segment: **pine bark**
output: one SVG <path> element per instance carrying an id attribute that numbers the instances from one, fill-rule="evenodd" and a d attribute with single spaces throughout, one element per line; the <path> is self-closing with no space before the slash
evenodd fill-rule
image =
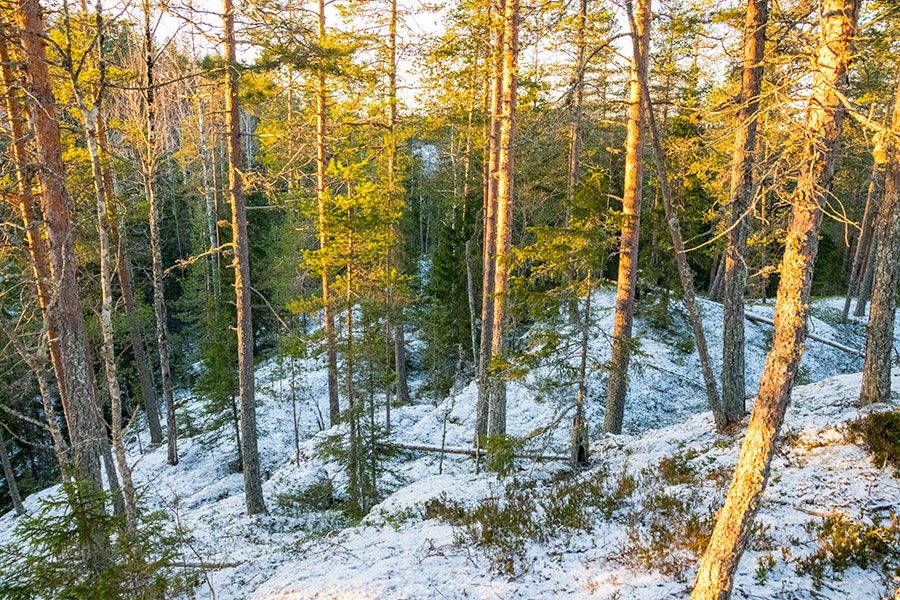
<path id="1" fill-rule="evenodd" d="M 483 228 L 481 334 L 478 370 L 478 397 L 476 407 L 476 423 L 475 440 L 476 446 L 483 446 L 483 439 L 488 433 L 490 393 L 490 384 L 488 378 L 493 336 L 495 289 L 495 264 L 497 233 L 497 172 L 500 130 L 500 114 L 503 69 L 501 59 L 501 49 L 503 42 L 503 30 L 492 16 L 492 12 L 503 13 L 506 0 L 498 0 L 496 11 L 489 0 L 485 0 L 485 17 L 491 40 L 485 52 L 491 61 L 491 71 L 489 97 L 490 113 L 486 129 L 488 136 L 485 142 L 487 153 L 486 173 L 484 191 Z"/>
<path id="2" fill-rule="evenodd" d="M 72 231 L 68 208 L 69 200 L 59 127 L 49 71 L 41 12 L 38 0 L 20 0 L 16 6 L 16 21 L 20 30 L 26 76 L 26 94 L 32 104 L 31 117 L 37 163 L 43 167 L 37 171 L 42 193 L 43 212 L 49 243 L 50 269 L 55 300 L 54 313 L 60 343 L 58 376 L 63 375 L 61 382 L 63 407 L 70 437 L 73 465 L 78 478 L 101 487 L 100 466 L 101 442 L 103 437 L 95 377 L 89 358 L 80 293 L 76 277 L 76 264 Z"/>
<path id="3" fill-rule="evenodd" d="M 880 241 L 873 262 L 873 279 L 867 333 L 865 360 L 860 398 L 860 404 L 866 405 L 877 402 L 889 401 L 891 396 L 891 372 L 898 284 L 900 284 L 900 206 L 900 146 L 896 137 L 900 132 L 900 80 L 898 85 L 891 130 L 891 138 L 887 151 L 887 162 L 883 196 L 875 235 Z"/>
<path id="4" fill-rule="evenodd" d="M 507 314 L 514 192 L 515 120 L 517 96 L 518 70 L 518 44 L 520 9 L 519 0 L 505 0 L 503 16 L 503 46 L 502 107 L 499 119 L 500 125 L 498 144 L 496 206 L 496 246 L 494 262 L 494 297 L 491 349 L 491 359 L 500 358 L 505 352 L 507 329 Z M 494 436 L 506 434 L 506 394 L 505 375 L 496 374 L 490 378 L 490 392 L 488 434 Z"/>
<path id="5" fill-rule="evenodd" d="M 324 68 L 320 68 L 317 73 L 316 106 L 316 184 L 318 215 L 318 234 L 320 251 L 324 251 L 329 246 L 329 236 L 326 223 L 327 207 L 327 188 L 326 171 L 327 167 L 326 122 L 327 100 L 326 77 Z M 340 419 L 340 409 L 337 376 L 337 354 L 334 319 L 334 310 L 331 285 L 332 275 L 329 268 L 323 263 L 321 275 L 322 281 L 322 297 L 325 328 L 328 377 L 329 415 L 331 425 L 336 425 Z M 323 50 L 326 39 L 325 20 L 325 0 L 318 0 L 317 29 L 319 48 Z"/>
<path id="6" fill-rule="evenodd" d="M 768 478 L 777 435 L 782 424 L 806 338 L 809 300 L 824 206 L 832 183 L 836 151 L 842 129 L 845 110 L 835 91 L 846 88 L 855 32 L 859 0 L 824 0 L 821 7 L 820 41 L 816 50 L 813 81 L 806 119 L 806 138 L 798 183 L 794 198 L 791 221 L 787 232 L 775 313 L 775 336 L 760 383 L 760 389 L 725 504 L 718 517 L 714 532 L 702 559 L 691 598 L 695 600 L 727 600 L 730 596 L 738 563 L 749 541 L 752 528 Z"/>
<path id="7" fill-rule="evenodd" d="M 747 241 L 749 229 L 748 212 L 753 199 L 753 169 L 755 161 L 758 117 L 768 16 L 768 0 L 748 0 L 745 17 L 742 90 L 731 175 L 731 195 L 727 214 L 728 241 L 725 253 L 725 267 L 723 293 L 723 346 L 721 411 L 727 424 L 736 422 L 743 418 L 745 411 L 745 365 L 744 304 L 747 275 Z"/>
<path id="8" fill-rule="evenodd" d="M 604 431 L 608 433 L 621 433 L 623 424 L 634 307 L 642 193 L 644 132 L 646 124 L 643 98 L 647 92 L 640 82 L 646 81 L 649 55 L 650 0 L 638 0 L 634 11 L 635 32 L 640 53 L 635 53 L 632 60 L 630 76 L 630 92 L 626 142 L 625 180 L 623 198 L 623 219 L 620 242 L 616 303 L 611 364 L 608 381 L 607 398 Z"/>
<path id="9" fill-rule="evenodd" d="M 247 227 L 246 203 L 241 170 L 241 131 L 239 105 L 239 87 L 234 30 L 234 8 L 232 0 L 223 0 L 223 23 L 227 65 L 226 78 L 226 112 L 228 123 L 228 155 L 230 200 L 232 212 L 232 224 L 236 303 L 239 388 L 241 411 L 241 443 L 246 501 L 248 516 L 266 512 L 261 482 L 257 438 L 254 362 L 254 338 L 251 309 L 251 284 L 249 258 L 249 243 Z"/>

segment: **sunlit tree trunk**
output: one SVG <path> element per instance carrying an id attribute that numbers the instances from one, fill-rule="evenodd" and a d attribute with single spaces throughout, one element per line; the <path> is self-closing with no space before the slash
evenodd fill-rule
<path id="1" fill-rule="evenodd" d="M 630 91 L 626 143 L 625 181 L 623 197 L 623 208 L 612 354 L 608 383 L 604 431 L 608 433 L 622 433 L 633 320 L 642 194 L 644 132 L 646 124 L 643 97 L 647 92 L 640 83 L 645 80 L 649 57 L 650 0 L 638 0 L 634 13 L 635 29 L 640 54 L 633 55 L 630 78 Z"/>
<path id="2" fill-rule="evenodd" d="M 236 300 L 239 387 L 241 410 L 241 443 L 246 502 L 248 514 L 252 515 L 266 512 L 261 483 L 257 438 L 254 361 L 254 337 L 251 310 L 251 286 L 246 208 L 246 202 L 241 171 L 241 132 L 239 106 L 239 87 L 234 30 L 234 8 L 232 0 L 223 0 L 223 23 L 227 65 L 226 78 L 226 112 L 228 123 L 228 141 L 229 187 L 232 212 L 232 228 L 234 252 L 235 294 Z"/>
<path id="3" fill-rule="evenodd" d="M 749 541 L 752 528 L 768 478 L 777 435 L 782 424 L 806 338 L 810 295 L 824 206 L 832 183 L 836 151 L 841 133 L 845 110 L 834 89 L 846 89 L 855 33 L 859 0 L 824 0 L 821 4 L 820 39 L 815 55 L 812 86 L 807 109 L 806 138 L 781 267 L 774 321 L 775 327 L 773 346 L 768 355 L 755 405 L 725 504 L 719 514 L 713 534 L 701 562 L 691 598 L 695 600 L 727 600 L 730 596 L 739 561 Z"/>
<path id="4" fill-rule="evenodd" d="M 746 7 L 743 58 L 743 76 L 737 130 L 733 152 L 731 180 L 731 194 L 727 215 L 728 242 L 725 252 L 725 267 L 723 287 L 723 345 L 722 378 L 722 415 L 727 423 L 739 421 L 745 414 L 744 300 L 747 276 L 747 242 L 750 220 L 748 211 L 753 199 L 753 172 L 755 160 L 758 116 L 768 15 L 768 0 L 748 0 Z"/>
<path id="5" fill-rule="evenodd" d="M 498 8 L 494 9 L 489 0 L 485 0 L 485 17 L 491 41 L 486 51 L 486 57 L 490 57 L 491 71 L 489 96 L 490 114 L 487 125 L 488 138 L 484 141 L 487 149 L 487 161 L 484 191 L 483 226 L 483 263 L 481 333 L 478 372 L 478 396 L 476 408 L 476 421 L 475 442 L 480 448 L 488 432 L 490 387 L 488 379 L 493 333 L 495 266 L 497 226 L 497 173 L 500 127 L 499 115 L 501 102 L 502 73 L 501 50 L 503 39 L 503 30 L 496 21 L 492 13 L 502 14 L 505 0 L 498 0 Z"/>
<path id="6" fill-rule="evenodd" d="M 57 376 L 64 374 L 61 383 L 64 391 L 61 396 L 71 444 L 72 459 L 78 478 L 101 486 L 100 467 L 101 444 L 105 434 L 102 430 L 96 383 L 89 357 L 80 292 L 76 278 L 76 264 L 68 206 L 69 201 L 59 128 L 47 58 L 41 10 L 37 0 L 20 0 L 16 6 L 16 21 L 20 30 L 26 76 L 26 95 L 32 104 L 31 117 L 37 163 L 43 167 L 38 171 L 49 249 L 51 274 L 55 299 L 53 311 L 60 343 L 59 354 L 62 368 L 57 370 Z"/>
<path id="7" fill-rule="evenodd" d="M 888 146 L 884 193 L 875 234 L 880 242 L 874 257 L 873 280 L 869 313 L 865 359 L 860 400 L 862 405 L 891 400 L 891 369 L 898 282 L 900 283 L 900 205 L 900 144 L 892 137 Z M 892 136 L 900 135 L 900 82 L 898 82 L 891 132 Z"/>
<path id="8" fill-rule="evenodd" d="M 515 121 L 518 75 L 518 42 L 520 9 L 519 0 L 505 0 L 503 16 L 503 44 L 502 109 L 499 117 L 500 125 L 498 144 L 496 206 L 496 247 L 494 263 L 494 297 L 491 354 L 492 359 L 501 357 L 505 350 L 507 331 L 507 308 L 508 302 L 514 191 Z M 505 375 L 498 374 L 491 379 L 488 432 L 491 436 L 506 434 L 506 392 Z"/>

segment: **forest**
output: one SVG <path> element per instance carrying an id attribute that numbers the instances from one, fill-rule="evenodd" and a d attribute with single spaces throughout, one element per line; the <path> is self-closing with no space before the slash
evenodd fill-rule
<path id="1" fill-rule="evenodd" d="M 0 582 L 0 600 L 588 599 L 626 600 L 845 599 L 900 600 L 900 350 L 895 329 L 900 261 L 900 7 L 896 0 L 220 0 L 0 0 Z"/>

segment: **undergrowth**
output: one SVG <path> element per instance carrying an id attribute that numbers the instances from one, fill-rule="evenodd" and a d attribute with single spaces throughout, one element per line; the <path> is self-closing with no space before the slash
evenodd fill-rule
<path id="1" fill-rule="evenodd" d="M 853 441 L 866 447 L 873 452 L 876 466 L 883 468 L 888 464 L 900 470 L 900 411 L 873 413 L 850 424 L 850 430 Z"/>

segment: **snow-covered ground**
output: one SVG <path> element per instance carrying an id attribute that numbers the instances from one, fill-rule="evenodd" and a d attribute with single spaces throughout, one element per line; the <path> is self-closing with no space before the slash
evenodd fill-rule
<path id="1" fill-rule="evenodd" d="M 310 485 L 330 478 L 339 496 L 347 484 L 340 465 L 322 458 L 315 447 L 330 432 L 319 429 L 328 408 L 324 365 L 309 360 L 295 364 L 300 460 L 296 460 L 289 366 L 273 360 L 258 367 L 260 453 L 268 515 L 245 517 L 242 475 L 228 468 L 236 453 L 231 426 L 179 439 L 180 464 L 168 466 L 165 446 L 140 454 L 137 434 L 146 448 L 148 433 L 139 426 L 128 442 L 144 506 L 164 510 L 192 533 L 183 548 L 186 562 L 208 565 L 197 598 L 275 600 L 318 598 L 686 598 L 697 558 L 691 549 L 673 548 L 663 568 L 648 569 L 640 554 L 653 546 L 653 527 L 660 525 L 651 508 L 663 501 L 689 508 L 700 524 L 709 524 L 724 495 L 742 438 L 717 435 L 707 410 L 697 354 L 685 354 L 671 336 L 636 320 L 641 352 L 634 360 L 627 401 L 625 436 L 602 436 L 604 373 L 596 368 L 589 377 L 587 411 L 591 425 L 592 469 L 573 476 L 564 465 L 520 463 L 517 476 L 500 481 L 493 474 L 476 473 L 471 458 L 406 453 L 392 460 L 379 485 L 388 496 L 360 522 L 352 525 L 335 510 L 311 510 L 295 500 Z M 806 523 L 837 511 L 854 518 L 900 504 L 900 480 L 892 469 L 878 470 L 864 450 L 847 440 L 845 423 L 871 410 L 895 409 L 897 404 L 856 409 L 862 359 L 811 340 L 803 357 L 802 386 L 795 388 L 784 430 L 790 434 L 779 450 L 759 517 L 762 540 L 742 558 L 735 598 L 879 598 L 885 588 L 877 573 L 854 568 L 815 592 L 811 578 L 795 573 L 796 560 L 814 550 L 815 540 Z M 538 541 L 524 539 L 516 563 L 501 574 L 491 566 L 491 552 L 455 543 L 454 526 L 423 509 L 430 499 L 472 507 L 490 497 L 504 497 L 506 485 L 514 479 L 547 491 L 569 476 L 617 498 L 621 508 L 589 522 L 591 526 Z M 392 411 L 393 442 L 458 448 L 470 444 L 474 425 L 475 385 L 458 386 L 436 406 L 424 398 Z M 543 373 L 537 372 L 508 388 L 509 433 L 529 437 L 529 448 L 547 453 L 565 453 L 569 435 L 571 394 L 556 398 L 535 392 Z M 850 347 L 863 347 L 864 320 L 837 325 L 843 298 L 816 300 L 809 331 Z M 590 350 L 592 365 L 608 360 L 614 298 L 608 291 L 597 294 L 596 320 Z M 746 322 L 748 392 L 755 392 L 771 337 L 770 327 Z M 702 300 L 714 370 L 718 372 L 721 358 L 721 306 Z M 183 393 L 179 410 L 199 424 L 202 402 Z M 0 518 L 0 544 L 8 540 L 15 522 L 11 513 Z M 28 497 L 25 505 L 33 510 L 52 489 Z M 748 307 L 756 314 L 772 317 L 773 304 Z M 690 330 L 676 318 L 673 328 L 678 338 Z M 895 374 L 894 389 L 900 387 L 900 370 Z M 670 478 L 672 469 L 686 478 Z M 622 483 L 632 477 L 633 489 Z"/>

